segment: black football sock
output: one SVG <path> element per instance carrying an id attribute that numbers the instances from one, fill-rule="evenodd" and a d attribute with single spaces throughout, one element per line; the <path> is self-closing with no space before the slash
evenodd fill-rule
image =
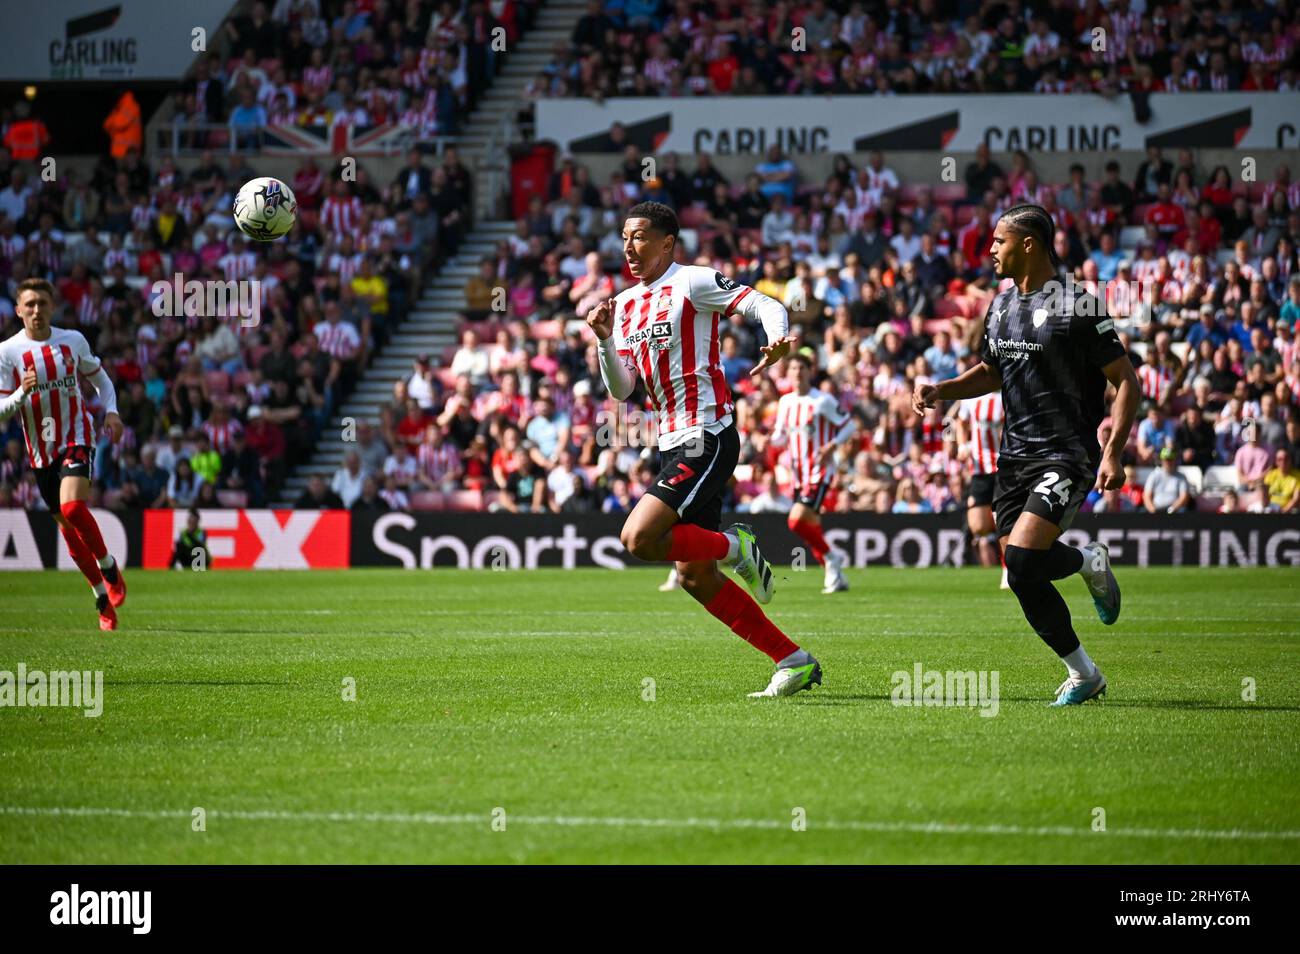
<path id="1" fill-rule="evenodd" d="M 1060 657 L 1064 658 L 1079 648 L 1080 644 L 1072 625 L 1072 620 L 1067 604 L 1046 576 L 1049 551 L 1034 550 L 1008 545 L 1005 553 L 1009 586 L 1019 599 L 1026 619 L 1037 634 Z"/>
<path id="2" fill-rule="evenodd" d="M 1079 572 L 1083 567 L 1085 558 L 1083 552 L 1077 548 L 1064 544 L 1058 539 L 1048 551 L 1028 551 L 1032 553 L 1041 553 L 1043 557 L 1043 565 L 1046 578 L 1050 580 L 1056 580 L 1063 579 Z"/>

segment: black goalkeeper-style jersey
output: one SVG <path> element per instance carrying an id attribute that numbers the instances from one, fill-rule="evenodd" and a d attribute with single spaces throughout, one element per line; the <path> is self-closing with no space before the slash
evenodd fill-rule
<path id="1" fill-rule="evenodd" d="M 1057 460 L 1084 463 L 1095 471 L 1102 457 L 1096 431 L 1105 414 L 1106 377 L 1100 369 L 1126 353 L 1100 300 L 1081 291 L 1072 295 L 1063 284 L 1051 283 L 1026 296 L 1014 286 L 994 298 L 986 317 L 981 359 L 1000 374 L 1005 415 L 1000 457 Z"/>

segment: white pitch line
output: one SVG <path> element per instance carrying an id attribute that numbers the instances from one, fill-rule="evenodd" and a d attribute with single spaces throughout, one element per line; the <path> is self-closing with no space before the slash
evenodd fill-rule
<path id="1" fill-rule="evenodd" d="M 936 822 L 913 822 L 812 820 L 807 821 L 808 830 L 951 835 L 1024 836 L 1097 836 L 1183 840 L 1239 840 L 1262 841 L 1300 839 L 1300 830 L 1258 831 L 1235 829 L 1221 830 L 1191 829 L 1117 828 L 1098 833 L 1087 827 L 1049 826 L 983 825 Z M 465 814 L 256 810 L 212 810 L 206 811 L 207 818 L 243 821 L 270 821 L 362 823 L 373 822 L 406 825 L 469 825 L 490 826 L 492 819 L 489 814 Z M 733 830 L 790 830 L 790 822 L 776 819 L 656 818 L 580 816 L 547 816 L 506 814 L 507 823 L 556 827 L 580 827 Z M 102 807 L 0 806 L 0 815 L 51 817 L 100 817 L 154 819 L 191 818 L 191 810 L 146 810 Z"/>

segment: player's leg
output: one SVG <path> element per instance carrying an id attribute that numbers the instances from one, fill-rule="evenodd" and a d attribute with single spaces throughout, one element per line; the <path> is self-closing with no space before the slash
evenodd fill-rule
<path id="1" fill-rule="evenodd" d="M 1052 582 L 1080 572 L 1085 563 L 1085 553 L 1058 540 L 1082 498 L 1081 487 L 1085 485 L 1078 474 L 1068 474 L 1060 468 L 1049 469 L 1026 467 L 1018 489 L 1029 489 L 1021 508 L 1013 508 L 1005 497 L 998 502 L 998 520 L 1005 534 L 1004 547 L 1010 587 L 1018 598 L 1027 621 L 1067 667 L 1068 678 L 1058 689 L 1056 705 L 1077 704 L 1105 693 L 1106 680 L 1082 646 L 1074 630 L 1068 606 Z M 1061 480 L 1076 486 L 1074 492 Z"/>
<path id="2" fill-rule="evenodd" d="M 795 643 L 767 617 L 763 610 L 747 592 L 723 574 L 714 561 L 677 562 L 677 568 L 682 588 L 704 606 L 706 610 L 742 639 L 769 657 L 777 667 L 768 685 L 763 691 L 749 694 L 753 698 L 789 695 L 822 682 L 821 667 L 814 657 Z"/>
<path id="3" fill-rule="evenodd" d="M 758 602 L 770 602 L 774 589 L 771 569 L 759 549 L 751 527 L 736 523 L 724 533 L 717 529 L 718 523 L 687 519 L 704 507 L 717 503 L 720 517 L 720 499 L 734 471 L 739 452 L 739 439 L 733 427 L 716 434 L 705 434 L 696 440 L 663 453 L 661 473 L 631 512 L 620 536 L 624 545 L 635 557 L 652 562 L 724 561 L 743 579 Z"/>
<path id="4" fill-rule="evenodd" d="M 97 523 L 88 506 L 90 495 L 90 475 L 91 447 L 73 446 L 64 451 L 60 489 L 60 512 L 68 524 L 77 532 L 86 548 L 97 562 L 107 586 L 110 600 L 114 607 L 120 607 L 126 598 L 126 584 L 117 562 L 108 551 Z"/>
<path id="5" fill-rule="evenodd" d="M 37 484 L 43 499 L 52 517 L 58 526 L 71 556 L 91 587 L 99 614 L 100 630 L 110 630 L 116 628 L 116 615 L 110 603 L 102 573 L 96 560 L 82 540 L 80 534 L 62 513 L 61 501 L 62 466 L 58 462 L 51 467 L 36 469 Z"/>

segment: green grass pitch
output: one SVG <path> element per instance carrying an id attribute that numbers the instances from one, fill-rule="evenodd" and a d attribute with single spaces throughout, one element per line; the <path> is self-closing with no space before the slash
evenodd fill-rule
<path id="1" fill-rule="evenodd" d="M 85 584 L 69 572 L 0 575 L 0 670 L 104 670 L 104 711 L 98 719 L 69 708 L 0 708 L 0 863 L 768 862 L 799 863 L 1290 863 L 1300 861 L 1300 586 L 1296 569 L 1119 569 L 1125 611 L 1117 627 L 1102 628 L 1079 580 L 1062 582 L 1083 642 L 1110 679 L 1109 701 L 1063 711 L 1045 707 L 1064 673 L 988 570 L 852 570 L 849 594 L 821 596 L 819 573 L 780 569 L 770 615 L 823 661 L 825 685 L 787 700 L 749 700 L 744 695 L 765 685 L 771 665 L 680 592 L 657 593 L 661 570 L 206 573 L 133 573 L 119 632 L 99 634 Z M 995 718 L 968 707 L 897 707 L 890 702 L 892 672 L 926 670 L 997 670 L 1001 697 Z M 206 830 L 196 831 L 194 808 L 203 808 Z M 355 680 L 355 701 L 344 700 L 346 679 Z"/>

